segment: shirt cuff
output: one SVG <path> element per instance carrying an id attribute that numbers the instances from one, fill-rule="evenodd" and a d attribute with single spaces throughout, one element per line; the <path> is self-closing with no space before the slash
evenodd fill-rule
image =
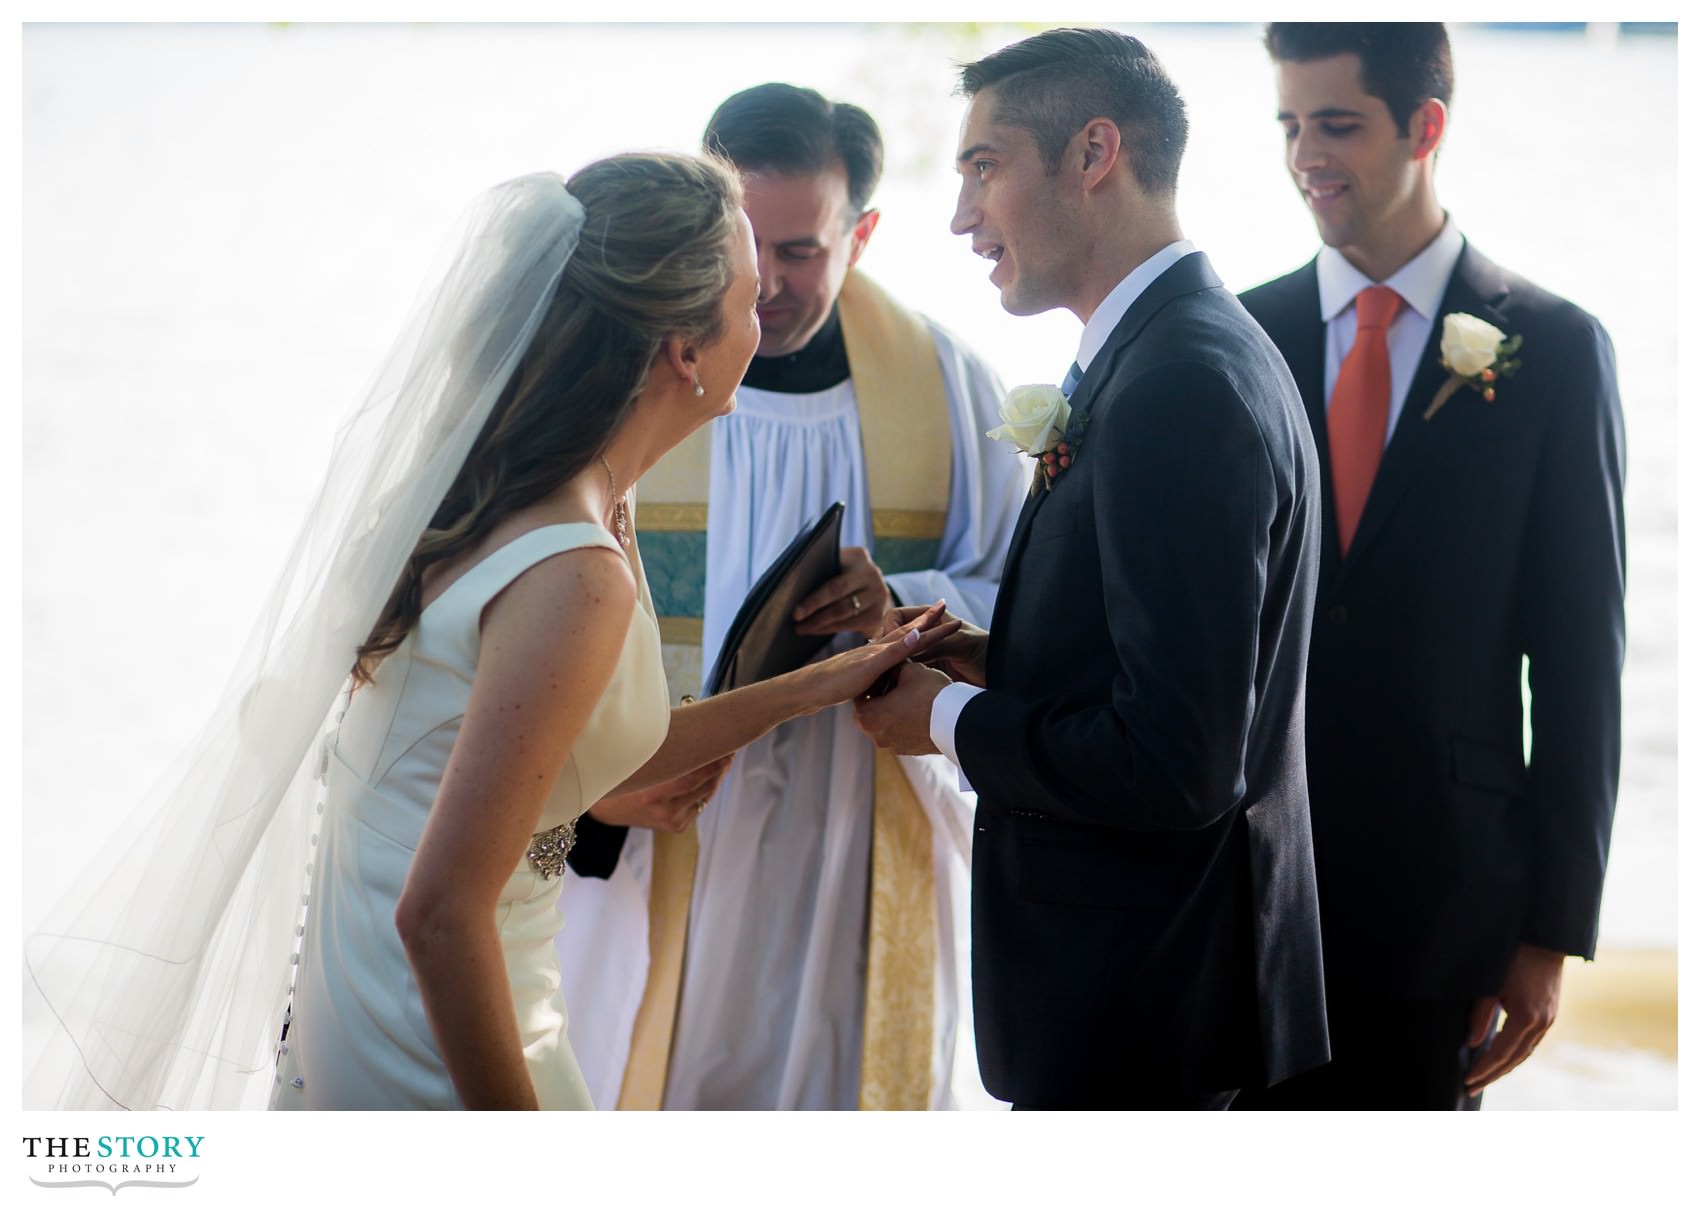
<path id="1" fill-rule="evenodd" d="M 930 736 L 936 748 L 956 766 L 959 772 L 959 789 L 967 793 L 974 790 L 962 770 L 956 747 L 955 733 L 960 714 L 968 702 L 984 689 L 960 682 L 953 682 L 938 693 L 932 705 L 929 726 Z"/>

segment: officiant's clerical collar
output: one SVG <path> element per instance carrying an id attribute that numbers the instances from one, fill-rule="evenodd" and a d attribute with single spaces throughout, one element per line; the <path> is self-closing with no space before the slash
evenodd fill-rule
<path id="1" fill-rule="evenodd" d="M 824 324 L 805 346 L 793 353 L 772 357 L 753 357 L 741 384 L 754 389 L 784 394 L 804 394 L 823 391 L 841 384 L 851 376 L 836 302 Z"/>

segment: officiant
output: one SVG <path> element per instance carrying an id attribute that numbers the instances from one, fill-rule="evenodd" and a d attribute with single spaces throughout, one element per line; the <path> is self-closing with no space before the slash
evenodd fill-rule
<path id="1" fill-rule="evenodd" d="M 966 907 L 972 808 L 947 762 L 879 754 L 842 707 L 787 722 L 719 768 L 597 806 L 583 824 L 563 902 L 563 979 L 571 1037 L 598 1106 L 749 1109 L 945 1108 L 988 1099 L 978 1081 L 969 1017 Z M 738 605 L 769 563 L 834 501 L 845 502 L 839 574 L 799 604 L 795 626 L 833 651 L 865 642 L 893 604 L 945 600 L 953 613 L 983 626 L 989 622 L 1005 551 L 1026 488 L 1022 465 L 984 435 L 997 425 L 1002 388 L 990 366 L 950 334 L 895 300 L 856 267 L 881 217 L 869 203 L 882 169 L 882 136 L 866 111 L 787 84 L 766 84 L 733 95 L 712 115 L 703 145 L 740 168 L 759 258 L 761 344 L 737 394 L 737 409 L 664 458 L 639 484 L 637 522 L 675 696 L 699 694 Z"/>

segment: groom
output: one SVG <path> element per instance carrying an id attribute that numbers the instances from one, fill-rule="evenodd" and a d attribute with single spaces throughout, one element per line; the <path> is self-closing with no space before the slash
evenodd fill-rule
<path id="1" fill-rule="evenodd" d="M 982 1080 L 994 1095 L 1031 1108 L 1226 1107 L 1242 1086 L 1265 1086 L 1327 1060 L 1320 947 L 1303 753 L 1303 683 L 1320 543 L 1316 456 L 1298 393 L 1278 353 L 1179 230 L 1173 200 L 1187 126 L 1182 100 L 1157 61 L 1137 39 L 1102 30 L 1050 30 L 962 68 L 961 195 L 952 228 L 988 259 L 1006 311 L 1027 315 L 1065 306 L 1087 326 L 1065 382 L 1073 419 L 1018 521 L 989 633 L 975 629 L 947 654 L 950 674 L 910 664 L 890 693 L 858 705 L 859 722 L 883 747 L 947 754 L 979 793 L 972 869 L 974 1013 Z"/>

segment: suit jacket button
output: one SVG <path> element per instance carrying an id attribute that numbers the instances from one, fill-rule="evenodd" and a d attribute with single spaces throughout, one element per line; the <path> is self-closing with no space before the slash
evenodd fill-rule
<path id="1" fill-rule="evenodd" d="M 1349 616 L 1347 608 L 1343 605 L 1337 604 L 1330 608 L 1329 615 L 1329 620 L 1337 624 L 1345 623 Z"/>

